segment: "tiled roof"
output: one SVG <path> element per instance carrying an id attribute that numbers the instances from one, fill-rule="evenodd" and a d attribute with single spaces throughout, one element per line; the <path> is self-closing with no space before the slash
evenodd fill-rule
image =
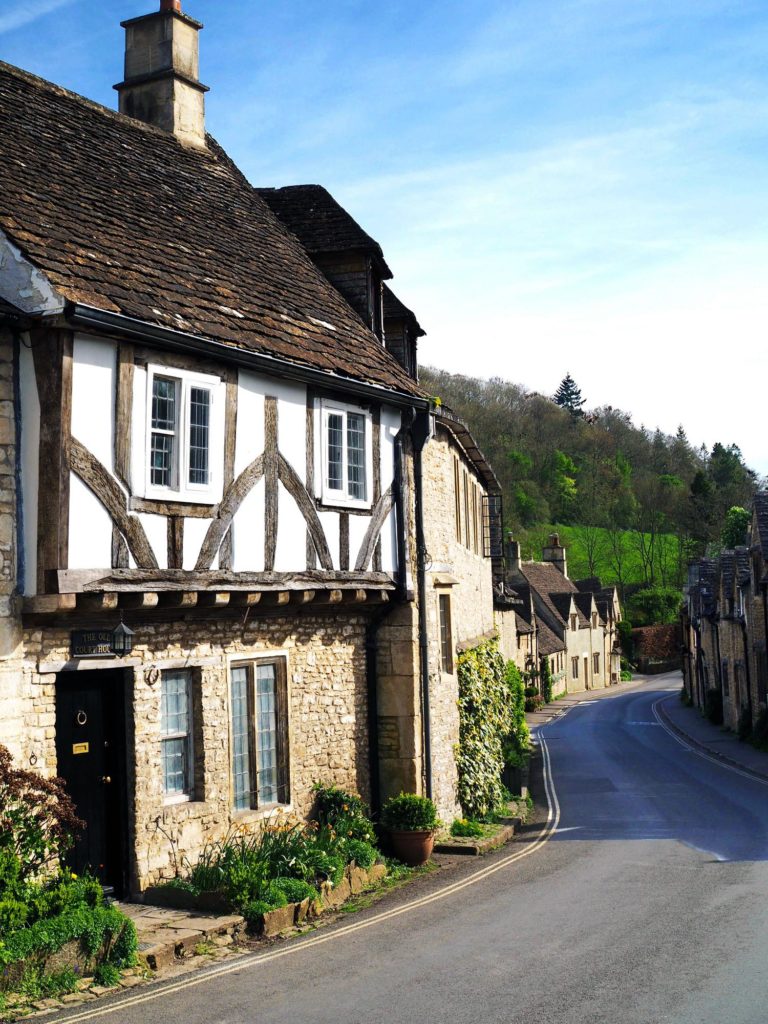
<path id="1" fill-rule="evenodd" d="M 538 643 L 539 653 L 543 655 L 550 655 L 565 650 L 566 646 L 564 640 L 556 635 L 545 623 L 540 620 L 538 622 Z"/>
<path id="2" fill-rule="evenodd" d="M 521 562 L 520 571 L 540 601 L 555 621 L 567 623 L 570 610 L 570 599 L 572 594 L 577 593 L 575 585 L 557 569 L 553 562 Z"/>
<path id="3" fill-rule="evenodd" d="M 381 247 L 334 198 L 323 186 L 314 184 L 288 186 L 277 188 L 259 188 L 255 190 L 291 232 L 295 234 L 307 251 L 312 254 L 339 252 L 361 252 L 372 256 L 379 264 L 384 277 L 390 278 L 392 274 L 386 264 Z"/>
<path id="4" fill-rule="evenodd" d="M 421 327 L 415 315 L 392 291 L 387 284 L 383 284 L 383 309 L 385 319 L 404 319 L 410 321 L 413 329 L 417 337 L 425 336 L 426 332 Z"/>
<path id="5" fill-rule="evenodd" d="M 586 593 L 579 593 L 574 595 L 574 599 L 581 616 L 584 616 L 585 624 L 589 625 L 591 620 L 593 593 L 590 592 Z M 599 615 L 599 607 L 598 612 Z"/>
<path id="6" fill-rule="evenodd" d="M 573 581 L 575 586 L 580 592 L 587 593 L 594 593 L 599 592 L 602 588 L 602 583 L 599 577 L 595 576 Z"/>
<path id="7" fill-rule="evenodd" d="M 533 627 L 526 617 L 526 613 L 519 611 L 515 611 L 516 629 L 518 634 L 533 634 Z"/>
<path id="8" fill-rule="evenodd" d="M 0 228 L 67 300 L 331 373 L 419 396 L 422 392 L 313 264 L 297 239 L 287 231 L 213 139 L 204 151 L 183 147 L 172 134 L 116 113 L 0 61 L 0 117 L 3 159 L 0 163 Z"/>

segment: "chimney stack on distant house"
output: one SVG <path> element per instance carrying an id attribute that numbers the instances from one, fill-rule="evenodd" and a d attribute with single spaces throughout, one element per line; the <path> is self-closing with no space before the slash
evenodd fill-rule
<path id="1" fill-rule="evenodd" d="M 519 542 L 513 539 L 513 535 L 510 531 L 507 535 L 506 554 L 506 570 L 510 573 L 519 573 L 521 568 L 520 547 Z"/>
<path id="2" fill-rule="evenodd" d="M 553 563 L 563 575 L 564 577 L 568 578 L 566 555 L 565 548 L 560 544 L 559 535 L 555 533 L 550 535 L 549 540 L 549 544 L 542 549 L 542 561 Z"/>
<path id="3" fill-rule="evenodd" d="M 209 89 L 199 82 L 199 32 L 204 26 L 181 12 L 181 0 L 161 0 L 159 12 L 121 22 L 126 31 L 126 43 L 124 81 L 114 87 L 119 93 L 119 112 L 172 132 L 184 144 L 200 147 L 206 146 L 205 131 L 204 95 Z"/>

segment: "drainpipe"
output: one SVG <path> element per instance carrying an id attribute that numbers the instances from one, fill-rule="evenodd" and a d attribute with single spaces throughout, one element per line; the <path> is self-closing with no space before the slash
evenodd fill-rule
<path id="1" fill-rule="evenodd" d="M 432 778 L 431 727 L 429 682 L 427 617 L 426 566 L 426 545 L 424 531 L 423 486 L 423 471 L 422 452 L 431 434 L 430 412 L 416 409 L 411 429 L 414 446 L 415 512 L 417 558 L 418 615 L 420 671 L 425 793 L 430 799 L 433 793 Z"/>

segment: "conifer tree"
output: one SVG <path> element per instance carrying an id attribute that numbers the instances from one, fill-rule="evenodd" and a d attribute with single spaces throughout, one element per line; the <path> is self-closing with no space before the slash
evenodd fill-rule
<path id="1" fill-rule="evenodd" d="M 574 416 L 582 416 L 583 414 L 581 407 L 586 403 L 582 396 L 581 391 L 569 373 L 567 373 L 565 377 L 561 382 L 553 398 L 554 402 L 561 407 L 566 409 Z"/>

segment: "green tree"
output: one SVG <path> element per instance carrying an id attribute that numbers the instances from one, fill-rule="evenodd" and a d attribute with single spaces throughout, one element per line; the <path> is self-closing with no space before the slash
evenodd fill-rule
<path id="1" fill-rule="evenodd" d="M 586 403 L 582 395 L 581 391 L 569 373 L 568 372 L 561 382 L 552 400 L 559 406 L 567 410 L 574 416 L 583 416 L 582 407 Z"/>
<path id="2" fill-rule="evenodd" d="M 724 548 L 733 548 L 745 544 L 747 532 L 751 521 L 751 514 L 747 509 L 737 506 L 732 506 L 726 514 L 725 524 L 721 534 L 721 540 Z"/>

